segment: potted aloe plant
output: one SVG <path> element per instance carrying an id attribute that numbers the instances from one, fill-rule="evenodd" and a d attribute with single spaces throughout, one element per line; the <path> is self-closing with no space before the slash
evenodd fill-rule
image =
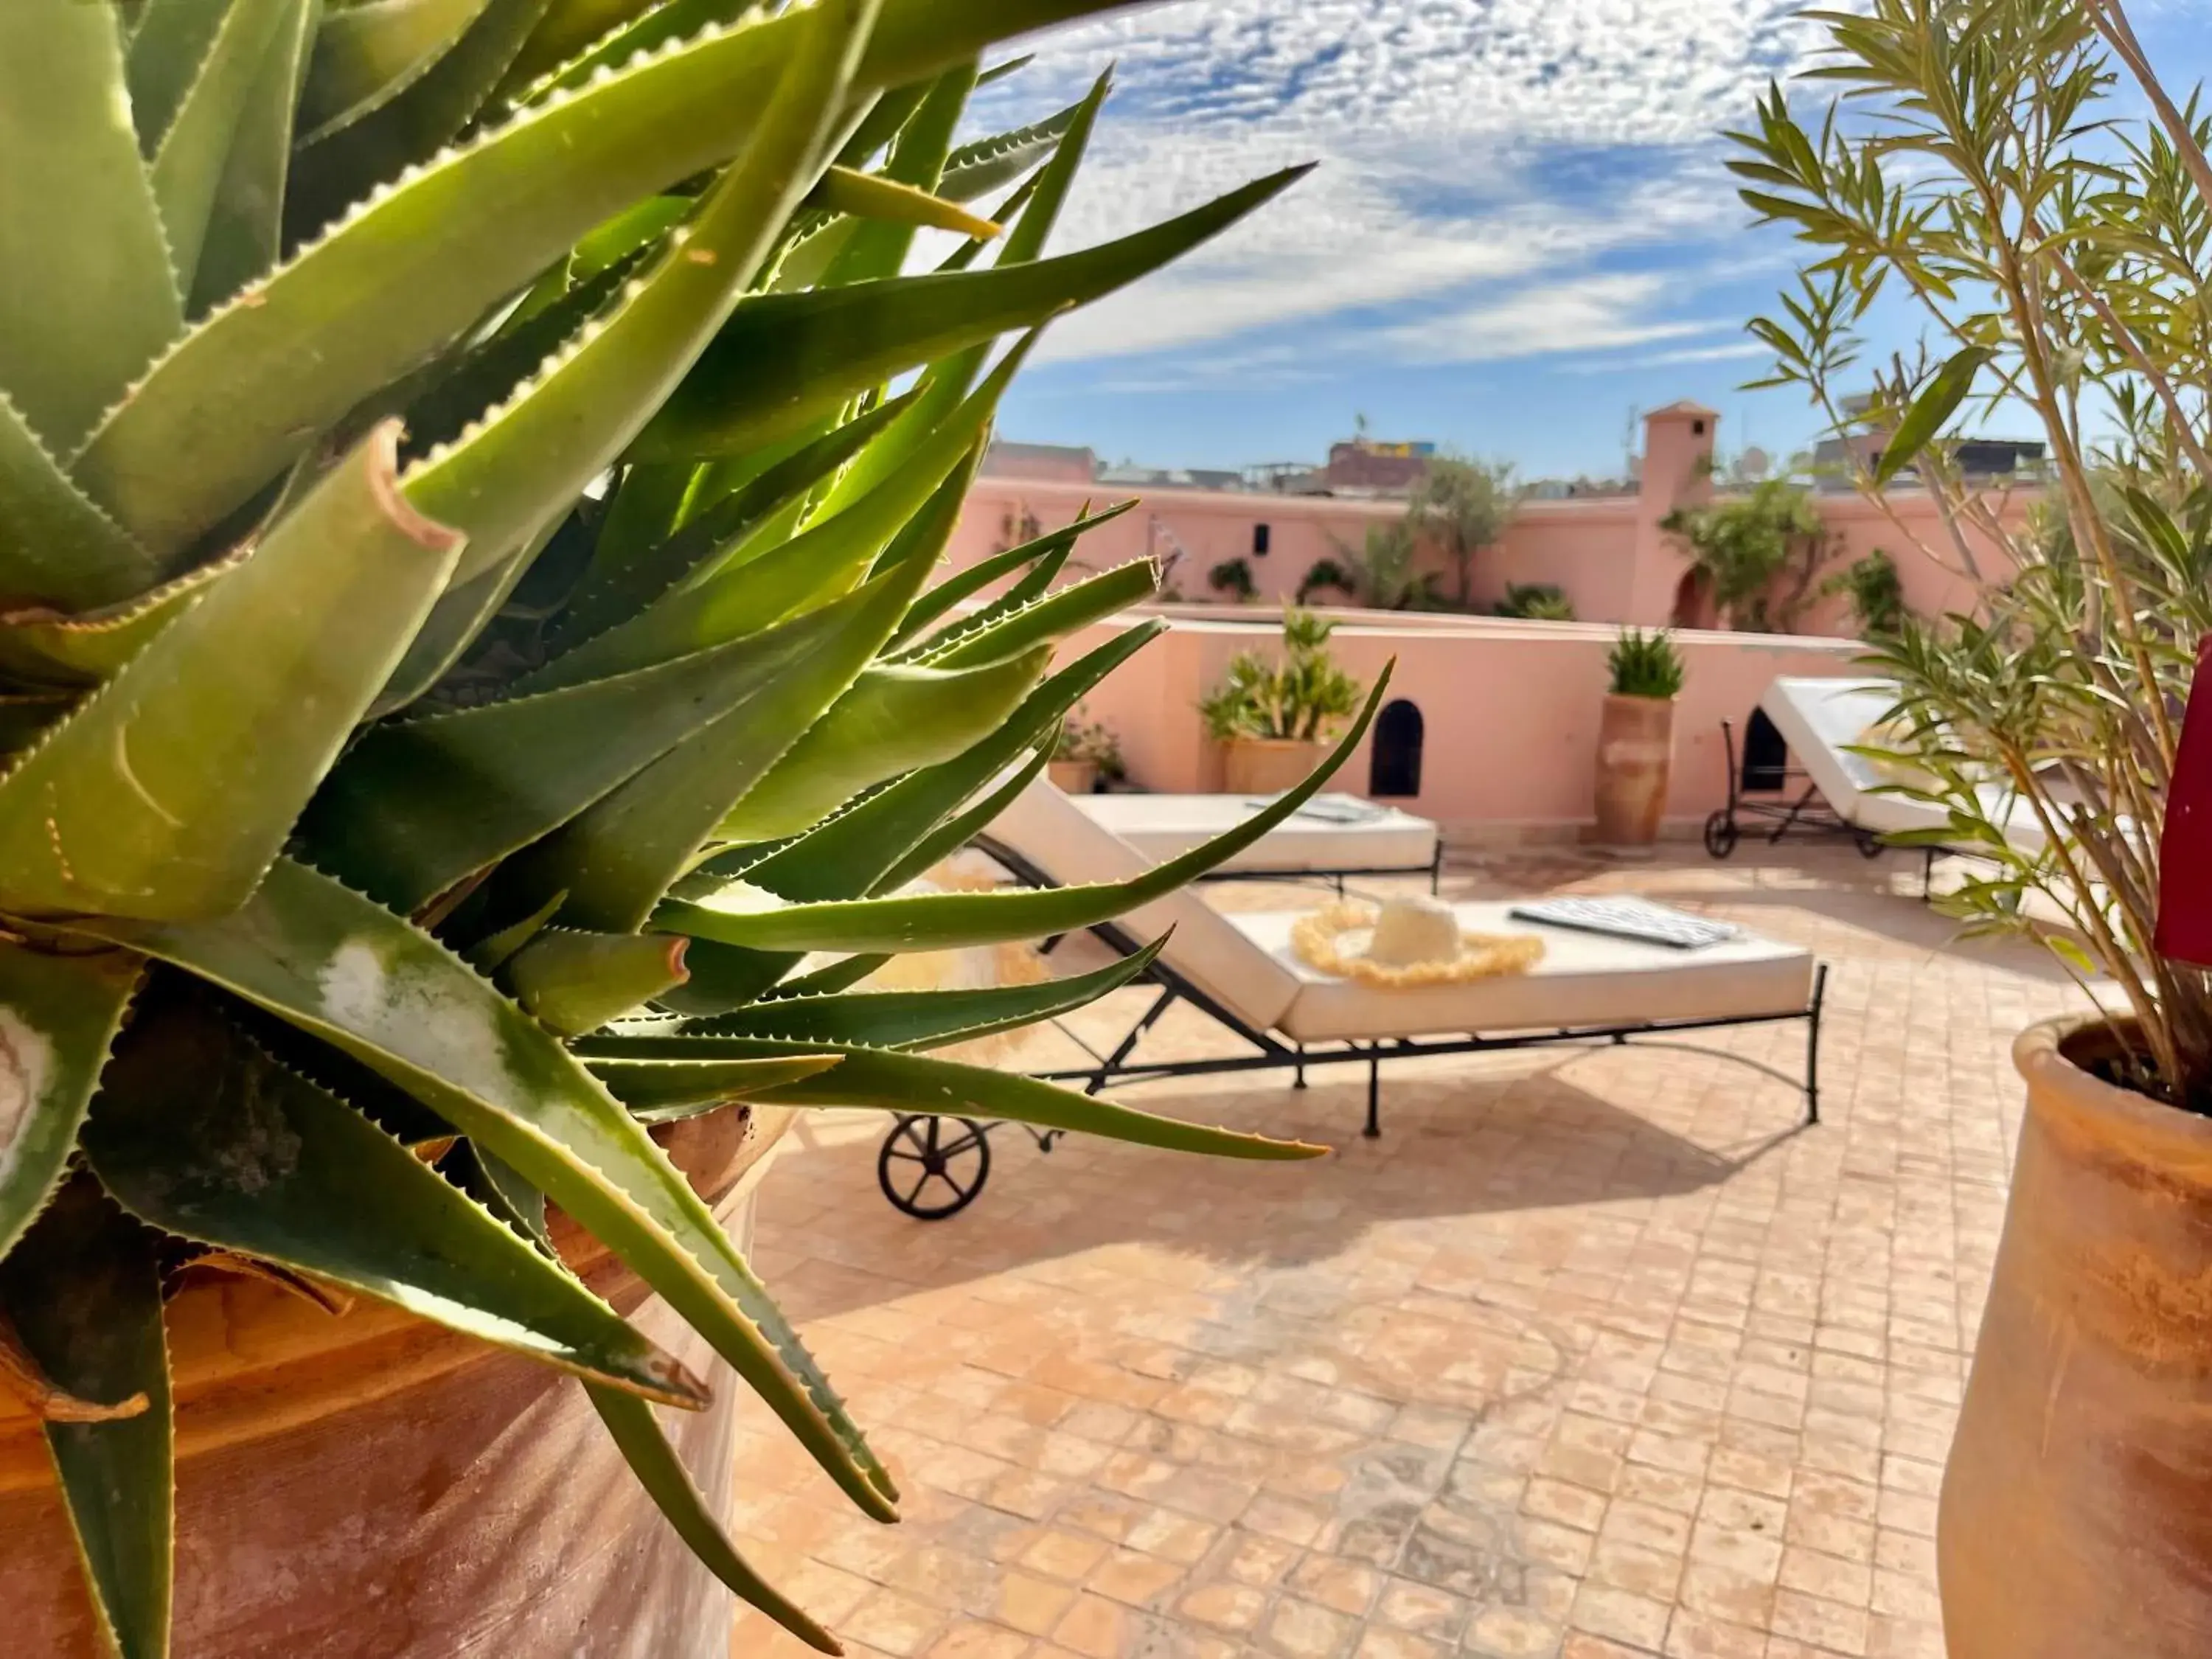
<path id="1" fill-rule="evenodd" d="M 1279 655 L 1245 651 L 1231 658 L 1221 682 L 1201 699 L 1200 711 L 1210 737 L 1222 746 L 1224 786 L 1232 793 L 1270 794 L 1289 788 L 1310 773 L 1318 760 L 1329 752 L 1331 734 L 1363 706 L 1360 684 L 1338 664 L 1328 645 L 1336 624 L 1308 611 L 1285 607 Z"/>
<path id="2" fill-rule="evenodd" d="M 1674 702 L 1683 683 L 1683 665 L 1670 635 L 1664 629 L 1648 632 L 1632 626 L 1621 629 L 1608 653 L 1609 689 L 1602 704 L 1595 772 L 1595 834 L 1600 843 L 1618 848 L 1646 848 L 1656 842 L 1666 802 L 1671 772 Z"/>
<path id="3" fill-rule="evenodd" d="M 1147 1116 L 926 1051 L 1080 1005 L 1121 972 L 1014 992 L 884 997 L 860 988 L 896 954 L 1066 932 L 1159 895 L 1279 822 L 1319 778 L 1232 836 L 1133 883 L 1055 892 L 900 895 L 1047 763 L 1068 708 L 1157 631 L 1149 623 L 1054 671 L 1058 641 L 1154 591 L 1146 562 L 1047 592 L 1079 525 L 1001 556 L 1014 590 L 977 609 L 974 577 L 933 578 L 1019 347 L 994 367 L 993 343 L 1139 277 L 1241 218 L 1291 181 L 1281 173 L 1119 242 L 1042 258 L 1107 88 L 1036 127 L 951 145 L 991 41 L 1098 8 L 1085 0 L 820 0 L 798 6 L 586 0 L 326 6 L 307 0 L 12 0 L 0 15 L 0 1597 L 7 1651 L 61 1659 L 398 1654 L 720 1656 L 732 1590 L 826 1652 L 830 1636 L 749 1568 L 722 1529 L 731 1400 L 751 1388 L 862 1511 L 893 1519 L 897 1488 L 745 1259 L 743 1217 L 762 1154 L 793 1113 L 835 1103 L 971 1109 L 1193 1151 L 1274 1158 L 1310 1151 Z M 901 275 L 920 226 L 966 238 L 938 273 Z"/>
<path id="4" fill-rule="evenodd" d="M 1937 1535 L 1945 1627 L 1951 1659 L 2181 1659 L 2205 1653 L 2212 1604 L 2212 690 L 2201 654 L 2212 633 L 2212 461 L 2203 313 L 2212 169 L 2196 98 L 2168 92 L 2116 0 L 2010 0 L 1966 9 L 1877 0 L 1862 14 L 1827 15 L 1825 77 L 1848 84 L 1856 108 L 1806 126 L 1777 91 L 1734 161 L 1751 206 L 1825 249 L 1778 316 L 1752 325 L 1777 351 L 1776 380 L 1803 384 L 1866 464 L 1856 478 L 1912 549 L 1979 589 L 1972 611 L 1932 623 L 1905 614 L 1869 660 L 1899 684 L 1892 789 L 1938 808 L 1943 822 L 1897 840 L 1968 850 L 1979 862 L 1942 902 L 1972 930 L 2023 932 L 2047 945 L 2081 985 L 2087 1014 L 2024 1032 L 2014 1053 L 2028 1091 L 2008 1209 L 1942 1492 Z M 2047 455 L 2039 501 L 2023 517 L 2005 483 L 1969 477 L 1954 434 L 1984 409 L 2039 417 Z M 1863 346 L 1853 327 L 1881 289 L 1919 305 L 1934 350 L 1879 370 L 1869 406 L 1844 408 Z M 1933 519 L 1894 511 L 1906 472 L 1939 507 Z"/>

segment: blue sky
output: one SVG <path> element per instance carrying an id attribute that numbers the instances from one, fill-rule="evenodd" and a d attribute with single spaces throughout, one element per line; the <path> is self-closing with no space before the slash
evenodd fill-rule
<path id="1" fill-rule="evenodd" d="M 1188 0 L 1121 14 L 1047 38 L 1034 66 L 979 95 L 976 125 L 996 130 L 1073 102 L 1103 64 L 1118 61 L 1117 85 L 1055 247 L 1120 235 L 1287 163 L 1322 164 L 1286 197 L 1178 267 L 1057 324 L 1006 402 L 999 430 L 1012 439 L 1089 445 L 1110 459 L 1211 466 L 1316 459 L 1364 412 L 1377 438 L 1421 438 L 1516 463 L 1525 476 L 1618 473 L 1633 411 L 1688 396 L 1721 410 L 1723 452 L 1755 444 L 1783 457 L 1810 438 L 1814 422 L 1796 391 L 1738 392 L 1766 362 L 1741 330 L 1789 279 L 1796 245 L 1779 230 L 1754 231 L 1734 196 L 1717 132 L 1744 123 L 1767 81 L 1803 64 L 1814 41 L 1791 0 Z M 2131 8 L 2161 72 L 2178 92 L 2212 69 L 2206 0 Z"/>

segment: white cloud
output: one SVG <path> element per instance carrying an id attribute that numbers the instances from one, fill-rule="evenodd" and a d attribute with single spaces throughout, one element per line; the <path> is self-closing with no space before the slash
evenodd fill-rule
<path id="1" fill-rule="evenodd" d="M 1725 344 L 1685 348 L 1640 355 L 1626 359 L 1610 357 L 1567 366 L 1570 372 L 1586 374 L 1610 373 L 1626 369 L 1637 370 L 1678 365 L 1771 357 L 1771 348 L 1760 342 L 1747 340 Z"/>
<path id="2" fill-rule="evenodd" d="M 1595 346 L 1667 337 L 1665 323 L 1604 323 L 1607 293 L 1590 262 L 1615 250 L 1712 239 L 1743 219 L 1715 156 L 1714 131 L 1743 120 L 1770 76 L 1786 74 L 1809 40 L 1792 0 L 1203 0 L 1120 14 L 1045 38 L 1036 65 L 979 99 L 978 123 L 1012 125 L 1074 100 L 1108 59 L 1118 59 L 1117 87 L 1054 245 L 1079 246 L 1133 231 L 1279 167 L 1318 160 L 1321 168 L 1246 222 L 1160 276 L 1062 321 L 1047 338 L 1044 358 L 1095 358 L 1193 347 L 1267 325 L 1349 318 L 1367 308 L 1462 297 L 1469 316 L 1516 303 L 1516 288 L 1542 276 L 1585 302 Z"/>

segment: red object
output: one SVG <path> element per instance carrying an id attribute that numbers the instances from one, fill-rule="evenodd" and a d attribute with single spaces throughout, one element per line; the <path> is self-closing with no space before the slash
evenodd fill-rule
<path id="1" fill-rule="evenodd" d="M 2154 945 L 2165 958 L 2201 967 L 2212 967 L 2212 638 L 2202 646 L 2183 724 L 2174 771 L 2168 793 L 2160 851 L 2159 901 Z"/>

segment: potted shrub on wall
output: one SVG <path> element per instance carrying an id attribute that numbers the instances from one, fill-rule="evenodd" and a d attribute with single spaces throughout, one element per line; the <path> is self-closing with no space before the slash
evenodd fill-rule
<path id="1" fill-rule="evenodd" d="M 1596 839 L 1604 845 L 1646 848 L 1656 842 L 1667 799 L 1671 768 L 1674 702 L 1683 682 L 1683 665 L 1669 635 L 1662 629 L 1649 633 L 1632 626 L 1622 629 L 1608 655 L 1610 686 L 1602 708 L 1595 769 Z"/>
<path id="2" fill-rule="evenodd" d="M 1231 793 L 1270 794 L 1287 788 L 1310 771 L 1317 757 L 1328 752 L 1329 737 L 1361 704 L 1362 687 L 1338 664 L 1327 646 L 1335 624 L 1309 611 L 1286 608 L 1279 656 L 1245 651 L 1231 660 L 1223 681 L 1202 700 L 1200 708 L 1211 738 L 1223 745 L 1224 786 Z"/>
<path id="3" fill-rule="evenodd" d="M 49 1659 L 409 1654 L 721 1656 L 731 1589 L 825 1650 L 830 1638 L 747 1567 L 724 1534 L 732 1396 L 742 1380 L 863 1511 L 892 1519 L 896 1489 L 744 1256 L 747 1179 L 789 1113 L 829 1103 L 943 1104 L 1242 1157 L 1299 1155 L 921 1054 L 952 1033 L 1037 1018 L 1038 1006 L 901 1000 L 896 1036 L 861 981 L 892 953 L 1036 937 L 1154 897 L 1161 878 L 1061 896 L 1046 921 L 1018 893 L 898 896 L 1048 760 L 1068 708 L 1158 630 L 1147 623 L 1053 673 L 1057 641 L 1152 593 L 1158 573 L 1139 562 L 1044 596 L 1068 532 L 999 561 L 1017 593 L 963 614 L 973 580 L 930 584 L 1021 346 L 993 367 L 993 342 L 1154 270 L 1279 191 L 1283 173 L 1116 243 L 1042 258 L 1105 86 L 1055 124 L 954 149 L 949 141 L 990 40 L 1094 8 L 1047 0 L 948 10 L 925 0 L 823 0 L 800 8 L 464 5 L 446 37 L 306 0 L 147 7 L 28 0 L 0 7 L 0 1646 Z M 968 235 L 960 270 L 898 274 L 920 225 Z M 1230 853 L 1292 810 L 1317 778 L 1165 880 Z M 1003 228 L 960 204 L 1004 189 L 1024 204 Z M 1066 1006 L 1107 984 L 1064 981 Z"/>
<path id="4" fill-rule="evenodd" d="M 2008 1207 L 1942 1495 L 1936 1547 L 1951 1659 L 2195 1659 L 2212 1631 L 2212 544 L 2202 301 L 2212 174 L 2204 127 L 2166 92 L 2115 0 L 1951 8 L 1876 0 L 1866 15 L 1826 17 L 1832 75 L 1885 118 L 1799 125 L 1778 91 L 1741 140 L 1749 204 L 1828 250 L 1777 317 L 1753 325 L 1777 350 L 1776 380 L 1804 384 L 1850 447 L 1858 484 L 1878 505 L 1907 467 L 1942 506 L 1938 541 L 1899 543 L 1982 586 L 1975 612 L 1933 623 L 1899 612 L 1870 662 L 1900 684 L 1896 739 L 1876 756 L 1922 781 L 1891 786 L 1946 810 L 1946 828 L 1900 839 L 1972 848 L 1987 861 L 1942 902 L 1976 931 L 2021 931 L 2050 945 L 2100 1012 L 2025 1032 L 2014 1050 L 2027 1092 Z M 2040 419 L 2048 460 L 2042 501 L 2025 526 L 2003 514 L 2001 494 L 1972 477 L 1954 434 L 1960 416 L 2026 406 Z M 1939 349 L 1879 375 L 1871 407 L 1847 410 L 1841 393 L 1859 388 L 1855 323 L 1881 284 L 1921 304 Z M 2112 92 L 2124 76 L 2150 112 L 2138 118 Z"/>
<path id="5" fill-rule="evenodd" d="M 1080 704 L 1064 721 L 1047 770 L 1053 783 L 1065 793 L 1084 794 L 1093 793 L 1102 780 L 1118 781 L 1124 775 L 1124 766 L 1115 733 L 1101 722 L 1090 719 Z"/>

